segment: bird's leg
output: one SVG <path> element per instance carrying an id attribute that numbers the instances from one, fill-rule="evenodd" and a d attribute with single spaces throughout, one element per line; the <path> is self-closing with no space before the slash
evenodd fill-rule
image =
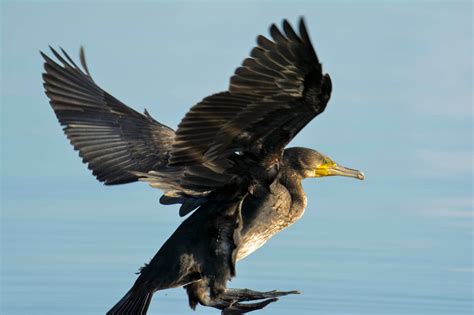
<path id="1" fill-rule="evenodd" d="M 290 291 L 278 291 L 276 290 L 264 292 L 249 290 L 251 289 L 244 289 L 228 288 L 222 293 L 221 293 L 219 297 L 225 300 L 233 300 L 237 302 L 250 301 L 264 299 L 274 298 L 291 294 L 299 294 L 300 292 L 296 290 Z"/>

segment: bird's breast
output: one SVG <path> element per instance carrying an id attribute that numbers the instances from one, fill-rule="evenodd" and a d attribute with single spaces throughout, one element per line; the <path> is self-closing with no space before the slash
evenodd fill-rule
<path id="1" fill-rule="evenodd" d="M 273 236 L 298 220 L 303 215 L 305 204 L 304 199 L 296 203 L 286 188 L 282 186 L 263 196 L 258 197 L 251 197 L 243 204 L 242 211 L 243 227 L 237 253 L 237 260 L 241 260 L 265 244 Z"/>

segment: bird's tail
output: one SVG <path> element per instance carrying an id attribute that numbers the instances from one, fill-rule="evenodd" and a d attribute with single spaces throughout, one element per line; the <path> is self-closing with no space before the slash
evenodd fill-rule
<path id="1" fill-rule="evenodd" d="M 146 315 L 153 293 L 153 292 L 141 290 L 137 290 L 132 287 L 126 294 L 119 302 L 106 313 L 108 315 L 123 315 L 127 314 L 142 315 Z"/>

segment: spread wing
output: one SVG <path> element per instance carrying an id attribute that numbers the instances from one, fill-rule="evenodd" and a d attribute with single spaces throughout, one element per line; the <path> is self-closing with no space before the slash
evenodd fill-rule
<path id="1" fill-rule="evenodd" d="M 138 180 L 137 175 L 130 172 L 146 172 L 166 167 L 175 132 L 170 128 L 156 121 L 145 111 L 144 115 L 127 106 L 103 90 L 95 83 L 90 75 L 86 64 L 83 50 L 81 48 L 80 57 L 83 70 L 75 64 L 71 58 L 62 50 L 63 56 L 51 48 L 53 54 L 60 61 L 60 65 L 46 55 L 41 53 L 45 61 L 44 67 L 45 71 L 43 75 L 45 92 L 50 99 L 50 103 L 67 137 L 96 177 L 100 181 L 110 185 L 132 182 Z"/>
<path id="2" fill-rule="evenodd" d="M 299 24 L 299 34 L 297 34 L 285 19 L 282 32 L 273 24 L 270 29 L 271 40 L 259 35 L 256 46 L 231 78 L 228 92 L 216 94 L 206 98 L 200 103 L 192 107 L 180 124 L 172 148 L 169 164 L 173 166 L 194 165 L 203 165 L 218 173 L 229 173 L 238 174 L 252 169 L 249 165 L 259 165 L 268 170 L 278 164 L 285 146 L 306 124 L 319 114 L 323 112 L 330 97 L 331 89 L 330 76 L 322 74 L 322 68 L 311 43 L 303 18 Z"/>

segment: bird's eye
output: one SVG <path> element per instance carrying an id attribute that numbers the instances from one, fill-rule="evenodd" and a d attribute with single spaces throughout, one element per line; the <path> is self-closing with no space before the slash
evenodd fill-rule
<path id="1" fill-rule="evenodd" d="M 235 150 L 234 153 L 235 155 L 242 156 L 244 154 L 243 151 L 239 150 Z"/>

